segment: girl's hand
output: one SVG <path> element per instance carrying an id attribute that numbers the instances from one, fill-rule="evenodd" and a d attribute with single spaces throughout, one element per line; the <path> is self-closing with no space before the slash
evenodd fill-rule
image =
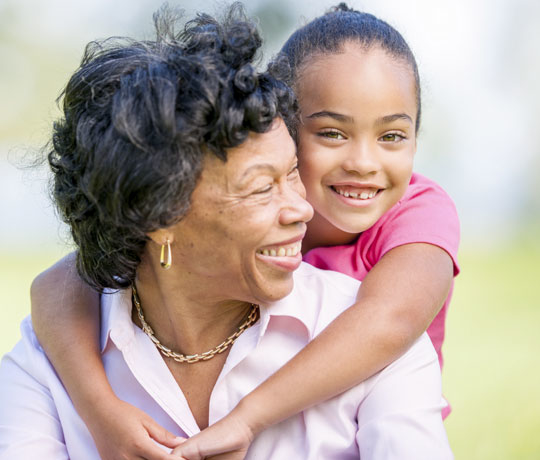
<path id="1" fill-rule="evenodd" d="M 92 422 L 88 425 L 102 460 L 170 460 L 175 458 L 155 442 L 172 449 L 180 445 L 185 440 L 175 436 L 155 422 L 150 416 L 132 405 L 117 399 L 113 402 L 109 401 L 97 408 L 99 415 L 91 418 Z"/>
<path id="2" fill-rule="evenodd" d="M 184 442 L 173 450 L 172 454 L 175 459 L 194 460 L 200 460 L 209 458 L 217 460 L 243 460 L 254 437 L 253 431 L 244 420 L 233 411 L 225 417 Z"/>

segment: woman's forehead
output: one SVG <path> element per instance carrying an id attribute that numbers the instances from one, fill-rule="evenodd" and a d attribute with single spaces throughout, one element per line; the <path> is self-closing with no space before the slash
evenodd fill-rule
<path id="1" fill-rule="evenodd" d="M 227 161 L 223 161 L 210 154 L 206 156 L 203 169 L 203 176 L 214 176 L 214 180 L 224 179 L 238 181 L 242 181 L 250 176 L 257 175 L 270 170 L 279 170 L 289 167 L 290 163 L 294 161 L 296 156 L 296 147 L 282 119 L 277 119 L 270 129 L 263 133 L 250 133 L 247 139 L 242 144 L 227 151 Z"/>

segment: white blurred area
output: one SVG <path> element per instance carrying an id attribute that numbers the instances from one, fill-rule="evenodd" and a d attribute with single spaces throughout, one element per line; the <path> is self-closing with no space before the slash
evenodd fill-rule
<path id="1" fill-rule="evenodd" d="M 461 217 L 464 244 L 489 248 L 520 238 L 540 224 L 540 140 L 537 129 L 540 119 L 540 3 L 535 0 L 415 1 L 374 0 L 348 2 L 351 6 L 374 14 L 391 23 L 405 36 L 417 58 L 423 83 L 423 120 L 415 169 L 440 182 L 454 199 Z M 122 34 L 146 39 L 152 36 L 151 14 L 162 2 L 153 0 L 92 0 L 0 0 L 0 252 L 16 248 L 39 248 L 66 244 L 66 232 L 58 223 L 47 193 L 46 168 L 27 168 L 47 140 L 52 122 L 59 114 L 54 100 L 79 62 L 85 44 L 92 39 Z M 336 3 L 328 0 L 247 0 L 248 11 L 258 16 L 267 42 L 266 57 L 275 52 L 292 30 Z M 218 2 L 174 1 L 169 4 L 184 6 L 188 17 L 198 8 L 213 12 Z"/>

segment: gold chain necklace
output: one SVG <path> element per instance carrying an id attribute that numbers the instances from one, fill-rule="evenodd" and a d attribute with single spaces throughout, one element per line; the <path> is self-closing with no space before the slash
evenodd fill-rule
<path id="1" fill-rule="evenodd" d="M 216 347 L 208 351 L 201 354 L 185 355 L 175 352 L 162 344 L 155 336 L 153 329 L 149 326 L 144 317 L 140 301 L 135 286 L 132 286 L 133 301 L 137 310 L 138 317 L 142 325 L 142 329 L 158 349 L 163 355 L 181 363 L 194 363 L 200 361 L 206 361 L 223 352 L 236 341 L 237 338 L 247 329 L 256 322 L 259 316 L 259 306 L 252 303 L 252 308 L 250 313 L 246 320 L 240 325 L 237 331 Z"/>

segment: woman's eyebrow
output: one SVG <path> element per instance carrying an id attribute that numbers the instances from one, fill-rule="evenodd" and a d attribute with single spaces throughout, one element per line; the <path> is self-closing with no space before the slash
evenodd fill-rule
<path id="1" fill-rule="evenodd" d="M 336 120 L 342 122 L 353 123 L 355 119 L 351 116 L 329 111 L 319 111 L 305 117 L 310 119 L 328 117 Z"/>
<path id="2" fill-rule="evenodd" d="M 239 181 L 243 181 L 244 180 L 251 174 L 257 171 L 261 171 L 274 172 L 276 167 L 272 164 L 268 163 L 260 163 L 251 166 L 246 169 L 239 177 Z"/>
<path id="3" fill-rule="evenodd" d="M 395 113 L 397 114 L 388 115 L 380 118 L 376 120 L 375 124 L 378 125 L 382 125 L 390 123 L 396 120 L 402 119 L 411 123 L 412 124 L 413 122 L 411 117 L 405 113 Z"/>

